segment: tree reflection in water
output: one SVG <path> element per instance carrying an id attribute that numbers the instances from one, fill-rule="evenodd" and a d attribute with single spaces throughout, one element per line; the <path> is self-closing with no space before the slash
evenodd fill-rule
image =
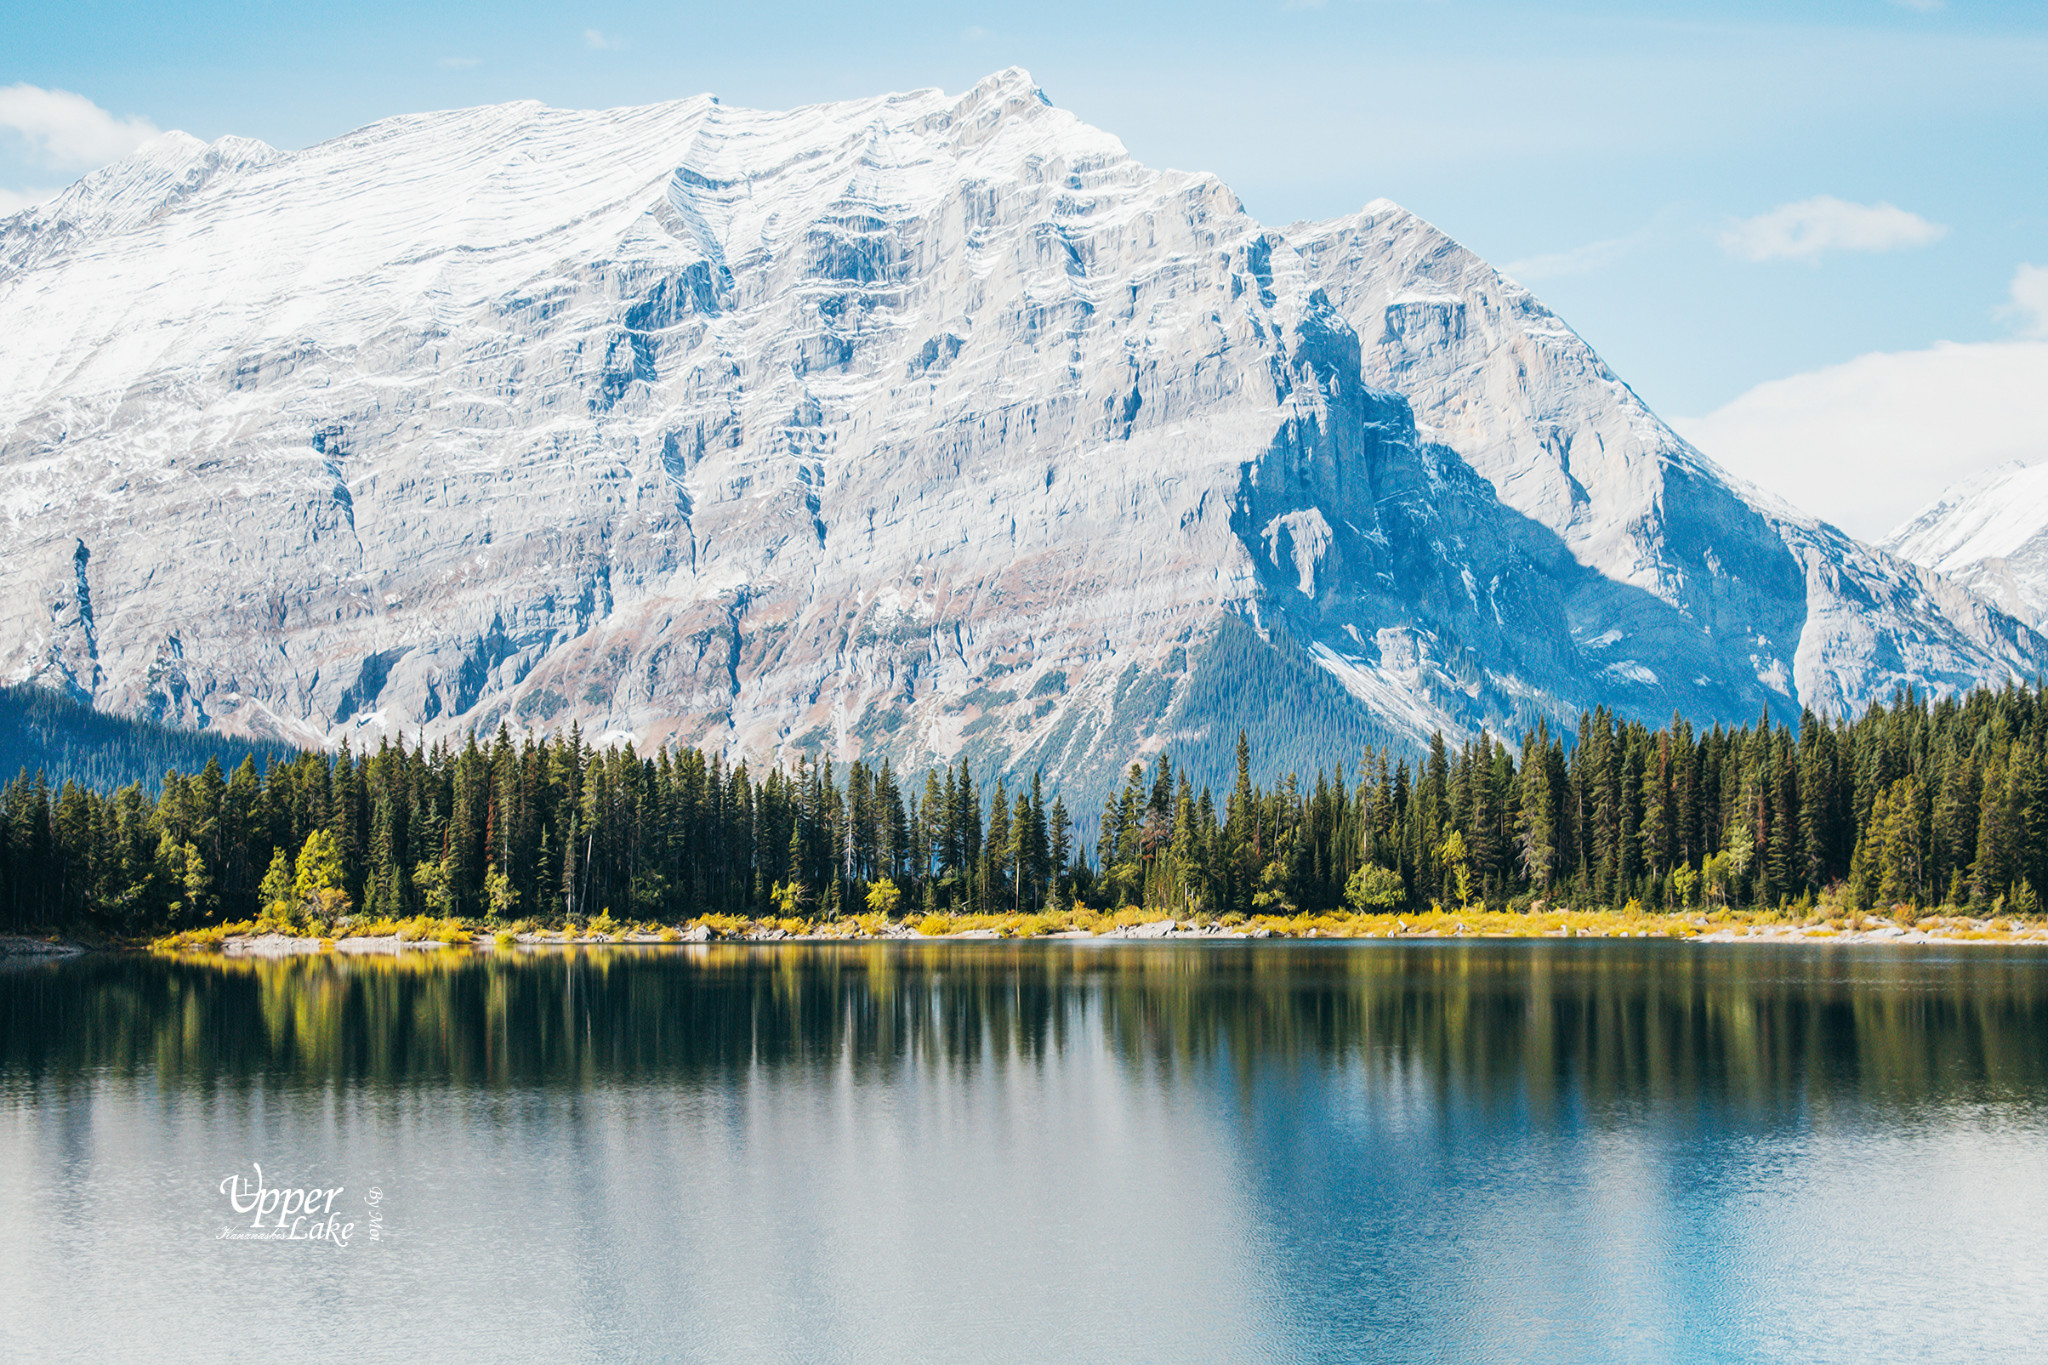
<path id="1" fill-rule="evenodd" d="M 109 956 L 0 974 L 0 1071 L 48 1083 L 90 1074 L 155 1075 L 165 1087 L 241 1083 L 548 1087 L 604 1082 L 690 1084 L 748 1068 L 850 1067 L 856 1075 L 1054 1058 L 1085 1036 L 1131 1067 L 1223 1069 L 1245 1082 L 1308 1068 L 1364 1068 L 1466 1105 L 1518 1105 L 1538 1118 L 1551 1107 L 1711 1102 L 1764 1111 L 1815 1109 L 1843 1099 L 1886 1105 L 2048 1095 L 2048 963 L 2024 949 L 1976 948 L 1951 951 L 1528 941 L 1352 946 L 1297 944 L 900 943 L 626 948 L 253 960 Z"/>

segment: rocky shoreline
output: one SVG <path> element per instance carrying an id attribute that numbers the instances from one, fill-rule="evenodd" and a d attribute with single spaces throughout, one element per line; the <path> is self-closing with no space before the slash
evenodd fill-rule
<path id="1" fill-rule="evenodd" d="M 2000 929 L 1980 920 L 1967 927 L 1927 929 L 1890 924 L 1871 929 L 1835 930 L 1820 926 L 1786 926 L 1756 925 L 1718 930 L 1696 936 L 1692 941 L 1706 943 L 1762 942 L 1767 943 L 1795 943 L 1818 942 L 1968 945 L 2031 943 L 2048 945 L 2048 928 L 2033 926 Z"/>
<path id="2" fill-rule="evenodd" d="M 412 951 L 466 948 L 483 952 L 523 948 L 606 946 L 672 946 L 712 943 L 816 943 L 862 941 L 995 941 L 1010 937 L 994 929 L 976 928 L 943 935 L 927 935 L 910 926 L 893 926 L 877 934 L 859 930 L 828 934 L 792 933 L 777 926 L 759 926 L 728 935 L 701 923 L 672 936 L 631 932 L 615 936 L 526 933 L 511 936 L 506 944 L 481 934 L 465 945 L 438 939 L 403 939 L 397 936 L 322 938 L 274 933 L 224 938 L 215 950 L 227 956 L 284 957 L 316 954 L 327 951 L 348 954 L 393 954 Z M 1263 939 L 1282 936 L 1263 926 L 1235 929 L 1164 920 L 1096 933 L 1079 928 L 1038 936 L 1047 939 L 1202 939 Z"/>
<path id="3" fill-rule="evenodd" d="M 67 941 L 26 935 L 0 935 L 0 958 L 29 959 L 55 958 L 74 956 L 86 951 L 82 946 Z"/>
<path id="4" fill-rule="evenodd" d="M 1372 939 L 1675 938 L 1694 943 L 1856 943 L 1909 945 L 2048 944 L 2048 927 L 1973 921 L 1929 929 L 1888 924 L 1856 929 L 1786 925 L 1743 925 L 1681 935 L 1643 930 L 1570 928 L 1516 932 L 1468 928 L 1462 923 L 1420 929 L 1400 920 L 1383 932 L 1353 935 L 1325 934 L 1315 927 L 1295 934 L 1258 924 L 1232 926 L 1161 919 L 1096 932 L 1078 927 L 1037 936 L 1050 940 L 1119 940 L 1190 941 L 1298 939 L 1348 943 Z M 997 928 L 979 927 L 934 936 L 900 923 L 872 933 L 858 926 L 831 933 L 792 932 L 776 925 L 753 925 L 729 934 L 700 922 L 683 931 L 610 935 L 533 932 L 495 936 L 477 935 L 468 943 L 390 935 L 331 939 L 275 933 L 225 937 L 214 950 L 228 956 L 279 958 L 333 952 L 351 955 L 385 955 L 456 948 L 481 952 L 570 947 L 903 941 L 940 942 L 1016 940 Z M 77 947 L 27 939 L 0 939 L 0 953 L 56 955 L 81 951 Z"/>

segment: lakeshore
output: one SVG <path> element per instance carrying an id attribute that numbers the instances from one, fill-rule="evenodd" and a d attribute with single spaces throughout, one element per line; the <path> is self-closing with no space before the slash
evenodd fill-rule
<path id="1" fill-rule="evenodd" d="M 276 957 L 323 953 L 386 954 L 427 951 L 501 952 L 573 947 L 900 941 L 1098 940 L 1207 941 L 1294 939 L 1326 941 L 1577 938 L 1660 938 L 1701 943 L 1805 943 L 1917 945 L 2038 944 L 2048 948 L 2048 920 L 1900 910 L 1891 916 L 1736 910 L 1687 915 L 1562 910 L 1531 913 L 1470 908 L 1405 914 L 1175 917 L 1137 910 L 1026 915 L 932 915 L 901 920 L 872 914 L 823 920 L 795 917 L 756 919 L 711 915 L 675 924 L 542 927 L 427 919 L 297 932 L 280 925 L 233 924 L 163 936 L 145 945 L 153 951 Z M 44 952 L 63 950 L 42 940 L 22 940 Z"/>

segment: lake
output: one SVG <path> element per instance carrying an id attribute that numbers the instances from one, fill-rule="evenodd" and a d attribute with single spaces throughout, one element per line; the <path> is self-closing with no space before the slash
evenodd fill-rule
<path id="1" fill-rule="evenodd" d="M 1006 942 L 652 947 L 259 961 L 102 955 L 0 969 L 0 1357 L 12 1360 L 1337 1360 L 1498 1361 L 2011 1360 L 2048 1352 L 2048 953 L 2024 949 L 1710 945 L 1627 940 L 1335 944 Z"/>

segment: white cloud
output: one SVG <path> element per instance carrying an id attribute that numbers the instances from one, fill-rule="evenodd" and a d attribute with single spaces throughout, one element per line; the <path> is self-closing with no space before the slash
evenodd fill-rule
<path id="1" fill-rule="evenodd" d="M 991 36 L 989 30 L 979 25 L 967 27 L 963 35 L 966 42 L 977 43 Z"/>
<path id="2" fill-rule="evenodd" d="M 2048 338 L 2048 267 L 2020 264 L 2010 284 L 2010 302 L 1999 309 L 2000 315 L 2016 319 L 2024 335 L 2035 338 Z"/>
<path id="3" fill-rule="evenodd" d="M 1887 203 L 1862 205 L 1823 195 L 1784 205 L 1754 218 L 1732 221 L 1720 235 L 1720 243 L 1730 255 L 1756 262 L 1784 259 L 1813 259 L 1828 251 L 1884 252 L 1930 244 L 1946 235 L 1948 228 Z"/>
<path id="4" fill-rule="evenodd" d="M 1933 13 L 1945 9 L 1945 0 L 1892 0 L 1893 4 L 1898 7 L 1907 9 L 1920 13 Z"/>
<path id="5" fill-rule="evenodd" d="M 598 29 L 591 28 L 583 31 L 583 36 L 586 47 L 592 50 L 623 50 L 626 45 L 624 40 L 608 36 Z"/>
<path id="6" fill-rule="evenodd" d="M 10 216 L 53 196 L 60 191 L 54 189 L 39 189 L 33 188 L 17 191 L 0 188 L 0 218 Z"/>
<path id="7" fill-rule="evenodd" d="M 1707 417 L 1672 421 L 1678 431 L 1723 467 L 1866 540 L 1879 540 L 1954 483 L 2011 459 L 2031 463 L 2048 457 L 2048 341 L 1967 344 L 1940 343 L 1928 350 L 1870 354 L 1842 364 L 1761 384 Z"/>
<path id="8" fill-rule="evenodd" d="M 100 164 L 125 155 L 161 132 L 150 120 L 138 116 L 120 120 L 82 95 L 22 83 L 0 88 L 0 129 L 26 143 L 34 157 L 53 166 L 82 166 Z"/>
<path id="9" fill-rule="evenodd" d="M 459 70 L 470 69 L 481 65 L 481 59 L 470 57 L 449 56 L 438 59 L 437 66 L 444 69 Z"/>

